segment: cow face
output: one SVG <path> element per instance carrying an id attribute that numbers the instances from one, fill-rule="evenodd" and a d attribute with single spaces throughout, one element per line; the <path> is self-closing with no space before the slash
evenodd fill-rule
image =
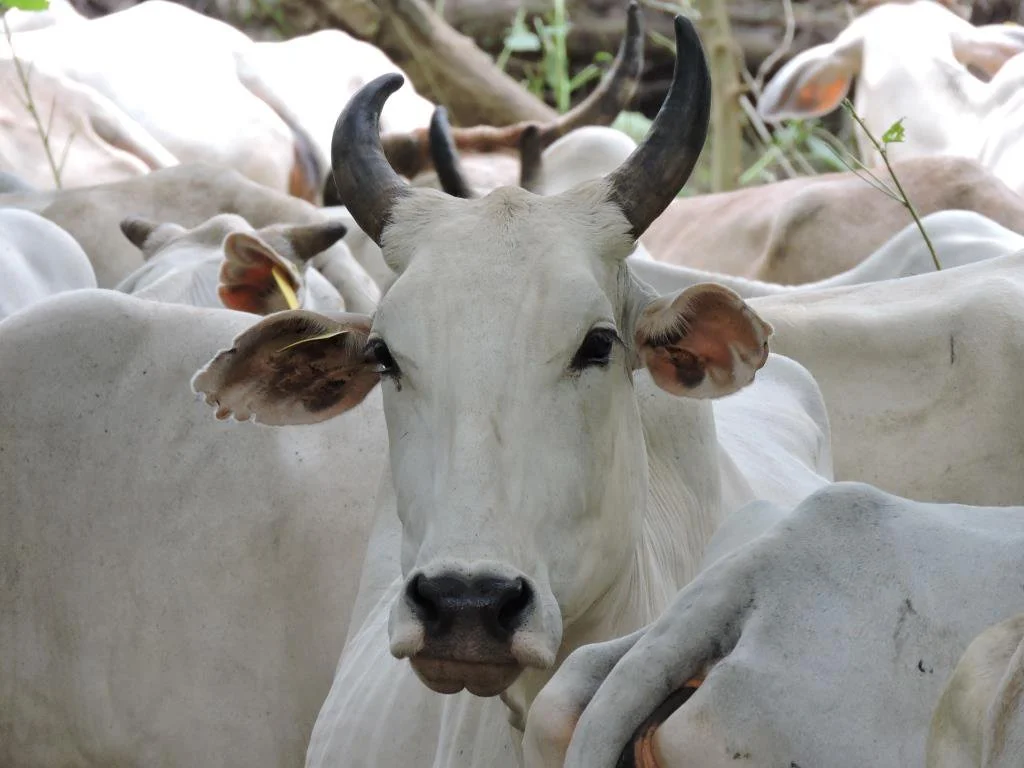
<path id="1" fill-rule="evenodd" d="M 637 236 L 668 203 L 691 170 L 707 129 L 709 85 L 700 46 L 688 22 L 677 21 L 677 82 L 665 105 L 670 117 L 612 176 L 548 198 L 508 187 L 471 201 L 428 190 L 410 191 L 387 166 L 379 147 L 376 122 L 385 97 L 401 83 L 395 75 L 368 84 L 338 119 L 334 163 L 340 189 L 360 226 L 377 240 L 397 278 L 372 318 L 283 312 L 248 330 L 195 377 L 194 386 L 224 416 L 276 424 L 318 422 L 352 406 L 381 380 L 394 487 L 403 532 L 401 558 L 405 584 L 391 611 L 390 639 L 393 655 L 409 658 L 419 677 L 435 691 L 497 695 L 527 668 L 551 668 L 562 645 L 563 627 L 584 616 L 630 577 L 645 503 L 646 453 L 633 383 L 634 370 L 643 366 L 663 389 L 690 397 L 720 397 L 749 383 L 766 358 L 769 329 L 734 293 L 716 285 L 695 286 L 673 297 L 654 299 L 632 277 L 625 260 Z"/>

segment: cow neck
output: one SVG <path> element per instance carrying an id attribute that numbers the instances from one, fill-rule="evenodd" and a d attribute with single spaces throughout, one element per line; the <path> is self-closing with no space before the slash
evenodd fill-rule
<path id="1" fill-rule="evenodd" d="M 634 513 L 641 516 L 633 559 L 610 591 L 566 627 L 557 661 L 559 665 L 576 647 L 624 636 L 654 621 L 697 572 L 707 543 L 723 518 L 718 444 L 711 401 L 678 398 L 661 391 L 644 372 L 636 377 L 638 403 L 643 429 L 648 477 L 646 498 L 640 499 Z M 525 712 L 540 689 L 555 672 L 551 670 L 528 670 L 512 688 L 520 688 L 505 699 L 513 711 L 512 722 L 518 721 L 517 712 Z"/>

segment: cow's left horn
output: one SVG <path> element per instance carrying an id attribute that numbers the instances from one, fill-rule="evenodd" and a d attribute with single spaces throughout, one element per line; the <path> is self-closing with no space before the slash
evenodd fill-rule
<path id="1" fill-rule="evenodd" d="M 610 185 L 610 199 L 619 206 L 632 226 L 632 234 L 638 238 L 666 208 L 689 178 L 704 145 L 709 125 L 711 102 L 711 81 L 706 60 L 697 32 L 689 21 L 680 16 L 675 16 L 676 58 L 672 84 L 663 104 L 645 140 L 608 178 Z"/>
<path id="2" fill-rule="evenodd" d="M 337 187 L 340 203 L 346 206 L 361 229 L 379 245 L 384 228 L 390 223 L 392 209 L 397 199 L 409 193 L 409 188 L 388 163 L 381 147 L 379 132 L 380 113 L 388 97 L 404 83 L 403 76 L 390 72 L 375 79 L 361 88 L 351 99 L 338 118 L 332 140 L 332 170 Z"/>
<path id="3" fill-rule="evenodd" d="M 429 127 L 429 145 L 433 162 L 442 190 L 451 195 L 462 198 L 471 198 L 475 195 L 464 174 L 448 120 L 447 111 L 443 106 L 436 106 Z"/>

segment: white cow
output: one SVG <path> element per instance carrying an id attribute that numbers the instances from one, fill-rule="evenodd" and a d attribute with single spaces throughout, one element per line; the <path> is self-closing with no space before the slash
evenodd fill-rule
<path id="1" fill-rule="evenodd" d="M 319 191 L 321 172 L 307 134 L 288 124 L 239 80 L 234 54 L 253 44 L 247 36 L 225 23 L 205 16 L 176 3 L 154 0 L 81 24 L 59 24 L 16 35 L 14 43 L 18 57 L 96 89 L 133 118 L 181 162 L 208 162 L 234 168 L 252 179 L 280 191 L 289 191 L 312 200 Z"/>
<path id="2" fill-rule="evenodd" d="M 625 747 L 662 768 L 807 766 L 901 768 L 924 765 L 930 717 L 946 681 L 967 645 L 979 632 L 1022 606 L 1020 579 L 1009 577 L 1024 572 L 1024 508 L 990 508 L 926 504 L 895 497 L 859 483 L 841 483 L 821 489 L 790 512 L 763 504 L 750 512 L 778 522 L 764 535 L 716 560 L 682 591 L 657 622 L 625 638 L 579 649 L 566 661 L 535 702 L 527 723 L 525 745 L 528 768 L 583 768 L 612 768 Z M 659 713 L 660 728 L 652 734 L 642 724 L 667 699 L 695 677 L 705 681 L 675 713 Z M 642 743 L 629 745 L 638 728 Z"/>
<path id="3" fill-rule="evenodd" d="M 984 630 L 969 646 L 954 671 L 937 705 L 931 722 L 927 750 L 927 768 L 1012 768 L 1024 764 L 1024 613 Z"/>
<path id="4" fill-rule="evenodd" d="M 679 266 L 651 259 L 641 245 L 631 257 L 634 273 L 661 293 L 670 293 L 700 282 L 717 282 L 730 288 L 744 298 L 809 292 L 907 277 L 935 271 L 934 261 L 916 224 L 911 222 L 860 264 L 836 276 L 815 282 L 791 285 L 764 282 Z M 943 269 L 949 269 L 1024 250 L 1024 237 L 973 211 L 950 210 L 930 214 L 922 219 Z"/>
<path id="5" fill-rule="evenodd" d="M 301 428 L 240 430 L 214 421 L 189 392 L 188 380 L 222 343 L 254 322 L 252 314 L 148 301 L 108 290 L 65 293 L 24 310 L 0 323 L 0 433 L 4 434 L 0 460 L 0 617 L 0 765 L 55 768 L 73 765 L 221 766 L 225 768 L 300 767 L 315 716 L 327 693 L 344 639 L 373 515 L 373 501 L 386 455 L 385 426 L 375 393 L 365 407 L 326 424 Z"/>
<path id="6" fill-rule="evenodd" d="M 403 73 L 381 50 L 370 44 L 356 39 L 341 30 L 331 29 L 278 42 L 257 42 L 235 52 L 239 78 L 253 93 L 272 106 L 281 114 L 293 116 L 309 133 L 325 163 L 330 156 L 330 145 L 337 116 L 359 88 L 382 73 Z M 382 116 L 382 130 L 390 132 L 408 132 L 428 125 L 434 105 L 416 92 L 414 88 L 407 87 L 389 102 Z M 329 74 L 331 79 L 331 88 L 324 88 L 319 75 Z"/>
<path id="7" fill-rule="evenodd" d="M 79 244 L 61 228 L 37 215 L 27 211 L 0 209 L 0 319 L 56 293 L 83 288 L 96 288 L 96 279 L 88 259 Z"/>
<path id="8" fill-rule="evenodd" d="M 1005 73 L 999 69 L 1012 57 L 1024 50 L 1024 28 L 1012 24 L 976 27 L 932 0 L 878 5 L 854 20 L 834 41 L 805 50 L 788 62 L 770 81 L 758 104 L 759 113 L 769 121 L 822 115 L 837 108 L 856 78 L 855 108 L 877 138 L 899 119 L 905 119 L 906 142 L 891 145 L 890 155 L 896 159 L 936 154 L 957 155 L 982 160 L 986 143 L 1015 141 L 1023 128 L 1018 112 L 1023 71 L 1020 64 Z M 985 166 L 1009 183 L 1020 182 L 1021 174 L 992 155 Z M 871 165 L 880 161 L 878 154 L 858 130 L 857 137 L 862 157 Z M 968 70 L 973 65 L 993 79 L 987 83 Z"/>
<path id="9" fill-rule="evenodd" d="M 133 119 L 97 90 L 57 72 L 25 63 L 23 73 L 28 79 L 32 98 L 47 136 L 51 153 L 63 186 L 67 188 L 117 181 L 143 175 L 153 170 L 177 165 L 177 159 Z M 24 88 L 15 64 L 11 59 L 0 59 L 0 118 L 5 126 L 0 135 L 0 164 L 32 185 L 41 188 L 54 188 L 55 180 L 39 128 L 28 110 Z"/>
<path id="10" fill-rule="evenodd" d="M 180 165 L 136 179 L 88 188 L 24 195 L 7 195 L 0 199 L 0 205 L 16 206 L 38 212 L 72 234 L 85 250 L 94 266 L 100 287 L 113 287 L 144 262 L 140 250 L 121 234 L 120 223 L 128 216 L 195 227 L 219 213 L 236 213 L 257 229 L 280 224 L 317 224 L 337 221 L 338 217 L 297 198 L 267 188 L 228 168 L 199 165 Z M 373 280 L 353 259 L 343 243 L 337 243 L 317 261 L 318 267 L 343 295 L 349 310 L 370 312 L 375 305 L 381 293 Z"/>
<path id="11" fill-rule="evenodd" d="M 334 222 L 306 225 L 276 225 L 256 230 L 241 217 L 233 214 L 221 214 L 190 230 L 172 223 L 163 224 L 130 218 L 121 223 L 123 232 L 143 253 L 146 262 L 118 285 L 116 289 L 141 298 L 211 308 L 224 307 L 263 315 L 286 309 L 302 308 L 317 311 L 339 311 L 345 309 L 345 302 L 338 289 L 315 268 L 316 260 L 345 235 L 345 225 Z"/>

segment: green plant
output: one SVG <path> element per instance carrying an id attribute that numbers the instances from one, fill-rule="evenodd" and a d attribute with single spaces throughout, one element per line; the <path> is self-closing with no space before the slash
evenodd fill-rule
<path id="1" fill-rule="evenodd" d="M 49 0 L 0 0 L 0 17 L 2 21 L 5 38 L 10 49 L 15 70 L 24 95 L 23 106 L 32 118 L 42 143 L 45 155 L 53 177 L 56 188 L 62 188 L 61 173 L 74 133 L 70 136 L 62 154 L 60 163 L 55 159 L 50 142 L 50 122 L 44 127 L 41 116 L 33 97 L 30 80 L 31 66 L 26 68 L 15 52 L 13 36 L 5 13 L 12 8 L 24 11 L 46 11 L 49 7 Z M 56 107 L 51 105 L 50 118 L 52 122 Z"/>
<path id="2" fill-rule="evenodd" d="M 539 63 L 525 65 L 527 77 L 523 84 L 530 92 L 542 97 L 546 89 L 552 91 L 556 109 L 563 113 L 570 109 L 572 93 L 601 76 L 601 70 L 598 64 L 610 61 L 613 57 L 604 51 L 596 54 L 593 61 L 575 75 L 571 74 L 567 49 L 567 38 L 570 27 L 564 0 L 553 0 L 553 11 L 542 18 L 533 18 L 532 26 L 527 24 L 525 8 L 520 7 L 504 39 L 503 49 L 496 61 L 498 68 L 504 71 L 512 54 L 517 53 L 541 53 Z"/>
<path id="3" fill-rule="evenodd" d="M 880 192 L 886 195 L 907 209 L 918 228 L 928 248 L 937 271 L 942 269 L 938 256 L 914 206 L 907 196 L 889 159 L 888 149 L 890 144 L 903 143 L 905 138 L 904 118 L 899 119 L 888 128 L 879 139 L 873 135 L 848 99 L 844 99 L 842 103 L 843 107 L 867 137 L 881 157 L 894 184 L 895 189 L 879 177 L 852 154 L 844 148 L 842 154 L 836 153 L 837 159 L 845 165 L 848 169 Z"/>

